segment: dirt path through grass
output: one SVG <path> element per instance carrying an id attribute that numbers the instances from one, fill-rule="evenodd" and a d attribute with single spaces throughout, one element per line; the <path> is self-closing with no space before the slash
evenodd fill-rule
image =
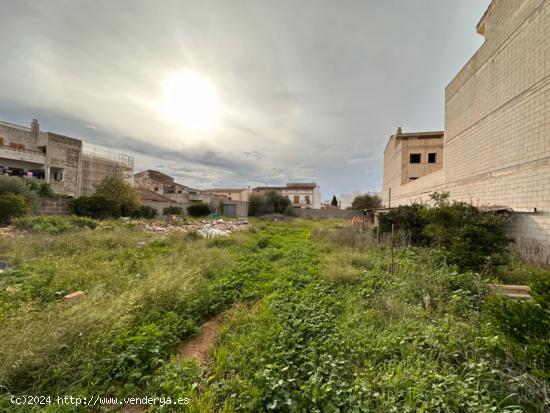
<path id="1" fill-rule="evenodd" d="M 337 231 L 335 222 L 294 220 L 276 223 L 257 222 L 255 231 L 223 239 L 199 240 L 176 235 L 162 238 L 133 229 L 65 235 L 57 237 L 2 241 L 8 258 L 18 258 L 17 269 L 0 280 L 0 320 L 5 323 L 0 333 L 0 387 L 14 394 L 88 395 L 93 394 L 122 397 L 143 396 L 191 400 L 188 405 L 166 407 L 150 406 L 148 411 L 219 412 L 432 412 L 494 412 L 509 413 L 545 411 L 540 394 L 523 370 L 511 371 L 498 332 L 482 318 L 478 276 L 470 273 L 461 274 L 446 266 L 436 251 L 421 249 L 396 250 L 396 275 L 388 274 L 388 254 L 380 249 L 361 250 L 353 239 Z M 69 307 L 59 300 L 60 292 L 86 290 L 86 300 Z M 0 411 L 27 411 L 24 406 L 17 410 L 6 397 L 0 397 Z M 203 334 L 180 344 L 203 324 Z M 225 318 L 224 311 L 237 303 L 244 305 Z M 55 412 L 75 412 L 73 406 L 56 407 Z"/>
<path id="2" fill-rule="evenodd" d="M 179 410 L 189 412 L 350 412 L 363 411 L 384 413 L 391 412 L 515 412 L 542 411 L 529 407 L 531 394 L 525 390 L 525 380 L 521 384 L 511 381 L 496 355 L 493 330 L 480 320 L 477 310 L 479 303 L 477 279 L 473 274 L 459 274 L 444 266 L 428 251 L 406 251 L 398 253 L 399 273 L 392 277 L 388 272 L 388 256 L 381 250 L 360 251 L 347 247 L 344 239 L 332 244 L 311 237 L 312 224 L 282 223 L 256 236 L 258 247 L 252 256 L 255 265 L 244 276 L 250 283 L 243 283 L 242 298 L 255 291 L 260 298 L 253 313 L 241 311 L 222 325 L 209 363 L 201 367 L 189 360 L 175 360 L 158 372 L 150 390 L 158 395 L 188 397 L 193 401 Z"/>

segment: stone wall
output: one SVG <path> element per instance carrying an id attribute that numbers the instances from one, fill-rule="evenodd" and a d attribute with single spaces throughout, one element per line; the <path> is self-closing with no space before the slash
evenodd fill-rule
<path id="1" fill-rule="evenodd" d="M 495 0 L 485 18 L 485 31 L 486 41 L 446 89 L 445 138 L 444 166 L 445 185 L 453 198 L 472 202 L 476 205 L 504 205 L 515 209 L 537 208 L 537 213 L 516 215 L 510 228 L 511 234 L 521 241 L 535 240 L 547 245 L 550 238 L 550 39 L 550 0 Z"/>

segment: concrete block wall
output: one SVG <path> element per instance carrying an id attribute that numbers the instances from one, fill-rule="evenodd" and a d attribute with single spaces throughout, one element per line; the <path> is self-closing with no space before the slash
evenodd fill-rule
<path id="1" fill-rule="evenodd" d="M 307 218 L 337 218 L 350 219 L 355 216 L 362 216 L 362 212 L 354 210 L 325 209 L 317 209 L 295 208 L 289 208 L 289 215 L 296 217 Z"/>
<path id="2" fill-rule="evenodd" d="M 537 209 L 537 213 L 515 213 L 508 227 L 509 232 L 520 244 L 536 245 L 543 256 L 550 257 L 550 0 L 494 0 L 484 19 L 486 41 L 446 88 L 444 158 L 443 169 L 400 187 L 397 191 L 392 187 L 392 206 L 427 200 L 429 193 L 436 191 L 448 191 L 452 199 L 480 206 L 489 205 L 510 207 L 514 209 Z M 387 204 L 387 193 L 383 201 Z"/>
<path id="3" fill-rule="evenodd" d="M 38 202 L 35 213 L 38 215 L 65 215 L 69 214 L 68 203 L 68 199 L 64 198 L 55 199 L 45 198 L 41 198 Z"/>
<path id="4" fill-rule="evenodd" d="M 509 228 L 512 235 L 521 241 L 535 240 L 543 244 L 550 243 L 550 0 L 494 0 L 485 18 L 485 42 L 480 49 L 449 85 L 446 90 L 444 165 L 445 186 L 453 198 L 481 205 L 502 205 L 518 209 L 537 208 L 537 214 L 516 214 Z"/>

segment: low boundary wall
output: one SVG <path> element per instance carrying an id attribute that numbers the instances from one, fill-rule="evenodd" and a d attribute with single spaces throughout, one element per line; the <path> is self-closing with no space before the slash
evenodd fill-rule
<path id="1" fill-rule="evenodd" d="M 295 208 L 291 208 L 288 213 L 291 216 L 305 218 L 335 218 L 350 219 L 355 216 L 361 216 L 363 212 L 355 210 L 326 209 L 315 209 Z"/>

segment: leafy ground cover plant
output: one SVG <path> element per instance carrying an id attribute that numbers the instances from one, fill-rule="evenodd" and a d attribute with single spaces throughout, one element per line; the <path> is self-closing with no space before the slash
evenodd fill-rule
<path id="1" fill-rule="evenodd" d="M 396 250 L 396 271 L 389 275 L 387 250 L 374 248 L 365 249 L 339 242 L 339 236 L 325 236 L 323 230 L 335 228 L 335 221 L 294 221 L 264 223 L 256 232 L 233 234 L 229 241 L 189 240 L 178 234 L 164 237 L 133 228 L 67 233 L 57 236 L 32 235 L 24 239 L 0 240 L 0 252 L 16 268 L 0 277 L 0 384 L 7 394 L 92 394 L 126 396 L 188 397 L 192 402 L 179 410 L 195 412 L 336 412 L 543 412 L 548 407 L 543 380 L 535 383 L 533 373 L 521 368 L 510 372 L 504 338 L 481 311 L 484 291 L 477 274 L 456 272 L 436 250 L 419 248 Z M 236 303 L 243 303 L 225 323 L 205 365 L 175 356 L 175 347 L 206 319 Z M 86 292 L 86 299 L 72 305 L 62 302 L 61 295 L 78 289 Z M 16 410 L 5 397 L 0 400 L 0 408 Z M 74 406 L 55 406 L 54 411 L 75 411 Z M 338 265 L 350 275 L 339 277 Z M 152 405 L 150 411 L 167 409 Z"/>
<path id="2" fill-rule="evenodd" d="M 89 218 L 73 216 L 27 216 L 14 219 L 14 225 L 18 228 L 33 232 L 50 234 L 51 235 L 60 234 L 67 231 L 72 231 L 85 228 L 90 229 L 95 229 L 97 225 L 96 221 Z"/>

